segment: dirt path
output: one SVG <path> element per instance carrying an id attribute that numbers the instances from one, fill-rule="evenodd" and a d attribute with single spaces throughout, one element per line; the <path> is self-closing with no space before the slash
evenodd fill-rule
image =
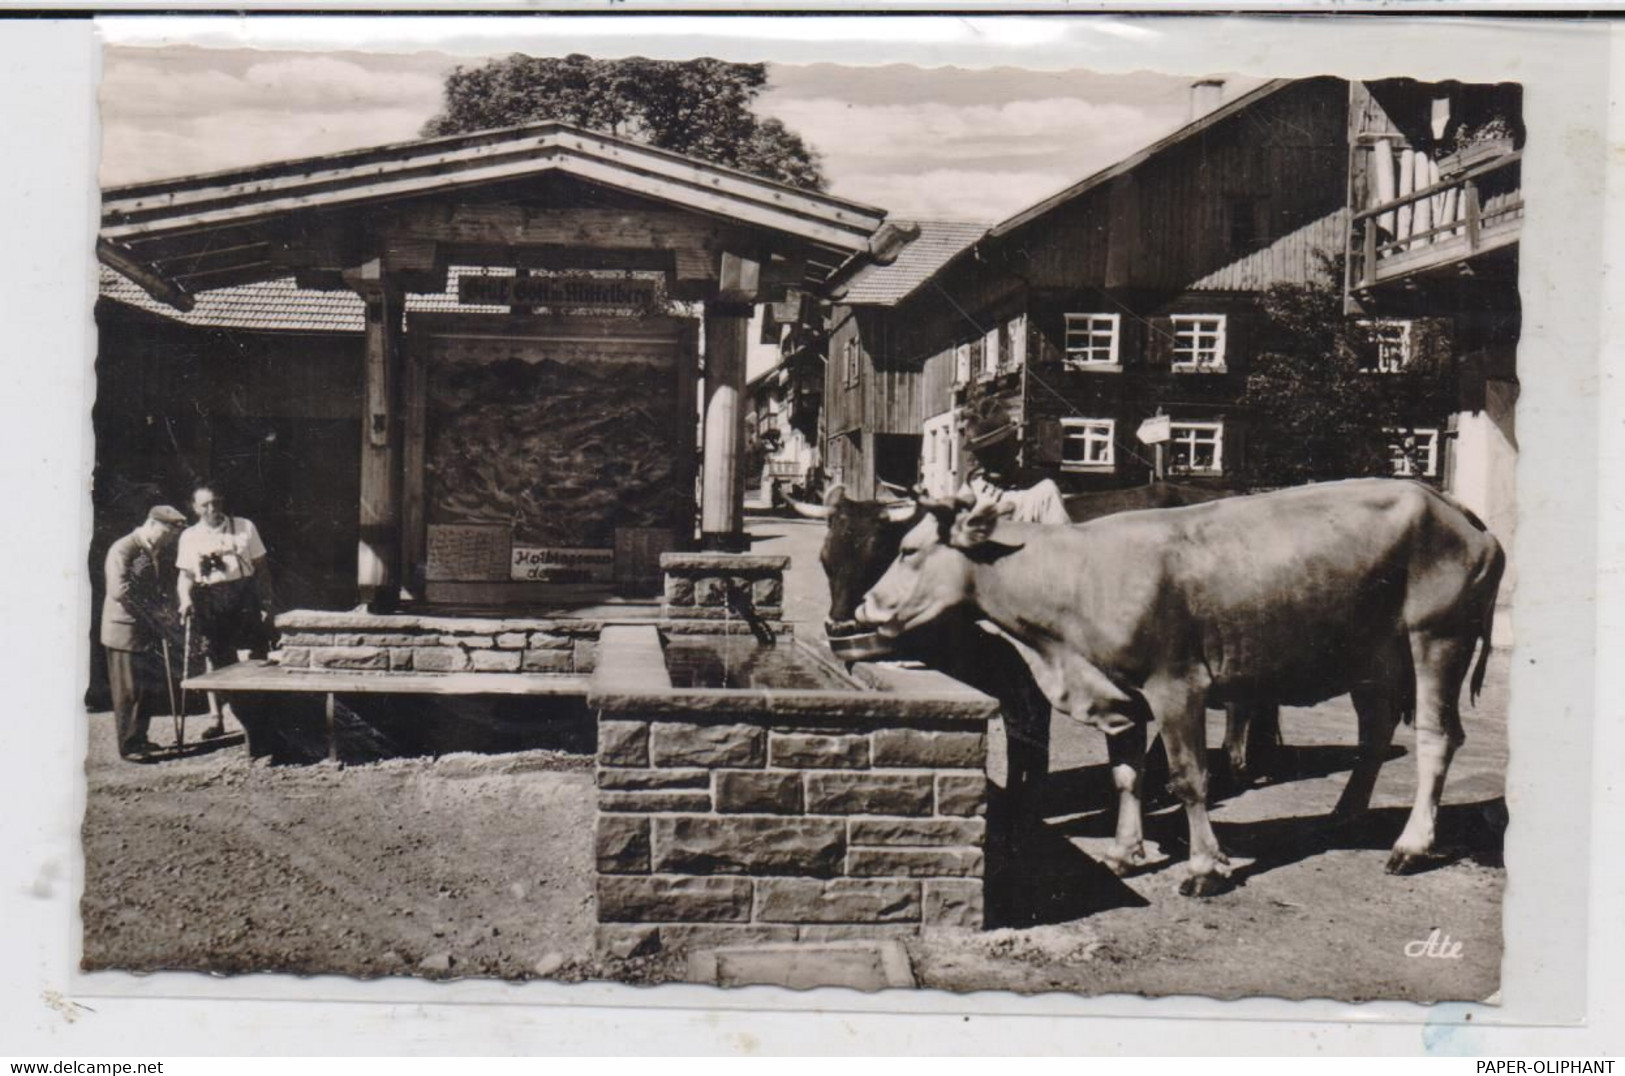
<path id="1" fill-rule="evenodd" d="M 208 754 L 145 765 L 122 763 L 114 756 L 109 715 L 93 716 L 86 820 L 85 967 L 149 970 L 179 968 L 224 972 L 260 970 L 367 975 L 403 973 L 524 977 L 545 966 L 557 978 L 590 975 L 593 915 L 590 870 L 593 805 L 590 759 L 547 752 L 395 760 L 363 766 L 266 767 L 250 765 L 237 736 Z"/>

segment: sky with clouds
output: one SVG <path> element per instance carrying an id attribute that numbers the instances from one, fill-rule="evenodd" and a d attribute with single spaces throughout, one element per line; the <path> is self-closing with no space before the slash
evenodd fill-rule
<path id="1" fill-rule="evenodd" d="M 880 206 L 901 217 L 998 221 L 1180 126 L 1187 117 L 1190 78 L 1151 73 L 1103 74 L 1082 70 L 849 65 L 824 63 L 770 64 L 770 87 L 758 100 L 759 111 L 782 119 L 821 155 L 832 194 Z M 432 51 L 397 53 L 285 51 L 185 46 L 158 48 L 114 45 L 104 53 L 102 183 L 110 185 L 203 172 L 413 138 L 439 107 L 444 75 L 458 64 L 479 61 Z M 1262 80 L 1231 77 L 1225 96 L 1243 92 Z"/>

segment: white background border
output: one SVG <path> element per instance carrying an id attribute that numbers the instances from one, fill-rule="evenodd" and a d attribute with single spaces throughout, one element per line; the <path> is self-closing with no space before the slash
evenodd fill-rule
<path id="1" fill-rule="evenodd" d="M 1498 25 L 1453 20 L 936 18 L 620 18 L 581 19 L 209 19 L 205 30 L 219 42 L 335 47 L 456 48 L 465 28 L 493 52 L 541 30 L 571 50 L 758 60 L 986 65 L 1365 77 L 1400 75 L 1525 82 L 1529 144 L 1524 164 L 1528 209 L 1523 242 L 1517 637 L 1510 735 L 1507 950 L 1502 1008 L 1051 996 L 736 992 L 680 987 L 644 990 L 607 984 L 363 982 L 334 978 L 81 975 L 76 972 L 85 725 L 80 704 L 87 655 L 91 365 L 94 356 L 95 98 L 100 44 L 89 21 L 0 22 L 0 101 L 6 112 L 4 295 L 0 366 L 6 437 L 0 468 L 10 525 L 0 529 L 0 651 L 8 700 L 0 726 L 5 855 L 0 858 L 0 1040 L 7 1052 L 73 1054 L 472 1053 L 682 1050 L 844 1052 L 1234 1051 L 1567 1052 L 1602 1048 L 1604 1028 L 1625 1025 L 1619 988 L 1622 823 L 1615 767 L 1625 756 L 1619 713 L 1620 660 L 1594 661 L 1593 633 L 1600 618 L 1610 640 L 1622 639 L 1620 499 L 1625 453 L 1619 379 L 1598 367 L 1602 340 L 1625 329 L 1618 306 L 1604 306 L 1603 270 L 1619 234 L 1618 168 L 1622 130 L 1609 131 L 1610 68 L 1618 53 L 1611 25 L 1527 21 Z M 115 39 L 197 41 L 198 20 L 141 18 L 106 24 Z M 93 1008 L 70 1021 L 48 998 L 55 992 Z M 1597 505 L 1607 514 L 1598 570 Z"/>

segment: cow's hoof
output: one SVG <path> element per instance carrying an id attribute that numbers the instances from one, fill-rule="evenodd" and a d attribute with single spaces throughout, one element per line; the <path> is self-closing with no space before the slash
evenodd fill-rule
<path id="1" fill-rule="evenodd" d="M 1431 853 L 1414 853 L 1394 850 L 1387 861 L 1386 872 L 1391 875 L 1408 875 L 1420 873 L 1435 868 L 1446 861 L 1446 857 Z"/>
<path id="2" fill-rule="evenodd" d="M 1124 877 L 1143 867 L 1147 860 L 1143 844 L 1137 844 L 1129 848 L 1124 848 L 1114 845 L 1103 857 L 1104 865 L 1117 877 Z"/>
<path id="3" fill-rule="evenodd" d="M 1206 897 L 1219 894 L 1230 888 L 1229 878 L 1217 873 L 1188 875 L 1179 885 L 1179 894 L 1189 897 Z"/>

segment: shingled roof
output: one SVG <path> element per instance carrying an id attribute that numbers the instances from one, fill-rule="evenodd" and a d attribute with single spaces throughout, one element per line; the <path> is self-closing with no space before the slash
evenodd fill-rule
<path id="1" fill-rule="evenodd" d="M 351 291 L 329 291 L 298 288 L 292 276 L 198 293 L 193 309 L 182 312 L 152 297 L 144 289 L 112 269 L 102 265 L 100 272 L 100 296 L 179 323 L 198 327 L 298 333 L 362 333 L 364 329 L 364 304 L 360 297 Z M 446 292 L 433 294 L 408 294 L 405 304 L 407 312 L 506 313 L 507 307 L 458 303 L 458 279 L 466 270 L 456 266 L 448 268 Z"/>
<path id="2" fill-rule="evenodd" d="M 913 292 L 948 261 L 987 233 L 989 225 L 981 222 L 953 221 L 918 221 L 919 235 L 905 246 L 894 261 L 885 265 L 873 264 L 865 266 L 851 277 L 846 294 L 838 301 L 847 305 L 893 305 Z"/>

